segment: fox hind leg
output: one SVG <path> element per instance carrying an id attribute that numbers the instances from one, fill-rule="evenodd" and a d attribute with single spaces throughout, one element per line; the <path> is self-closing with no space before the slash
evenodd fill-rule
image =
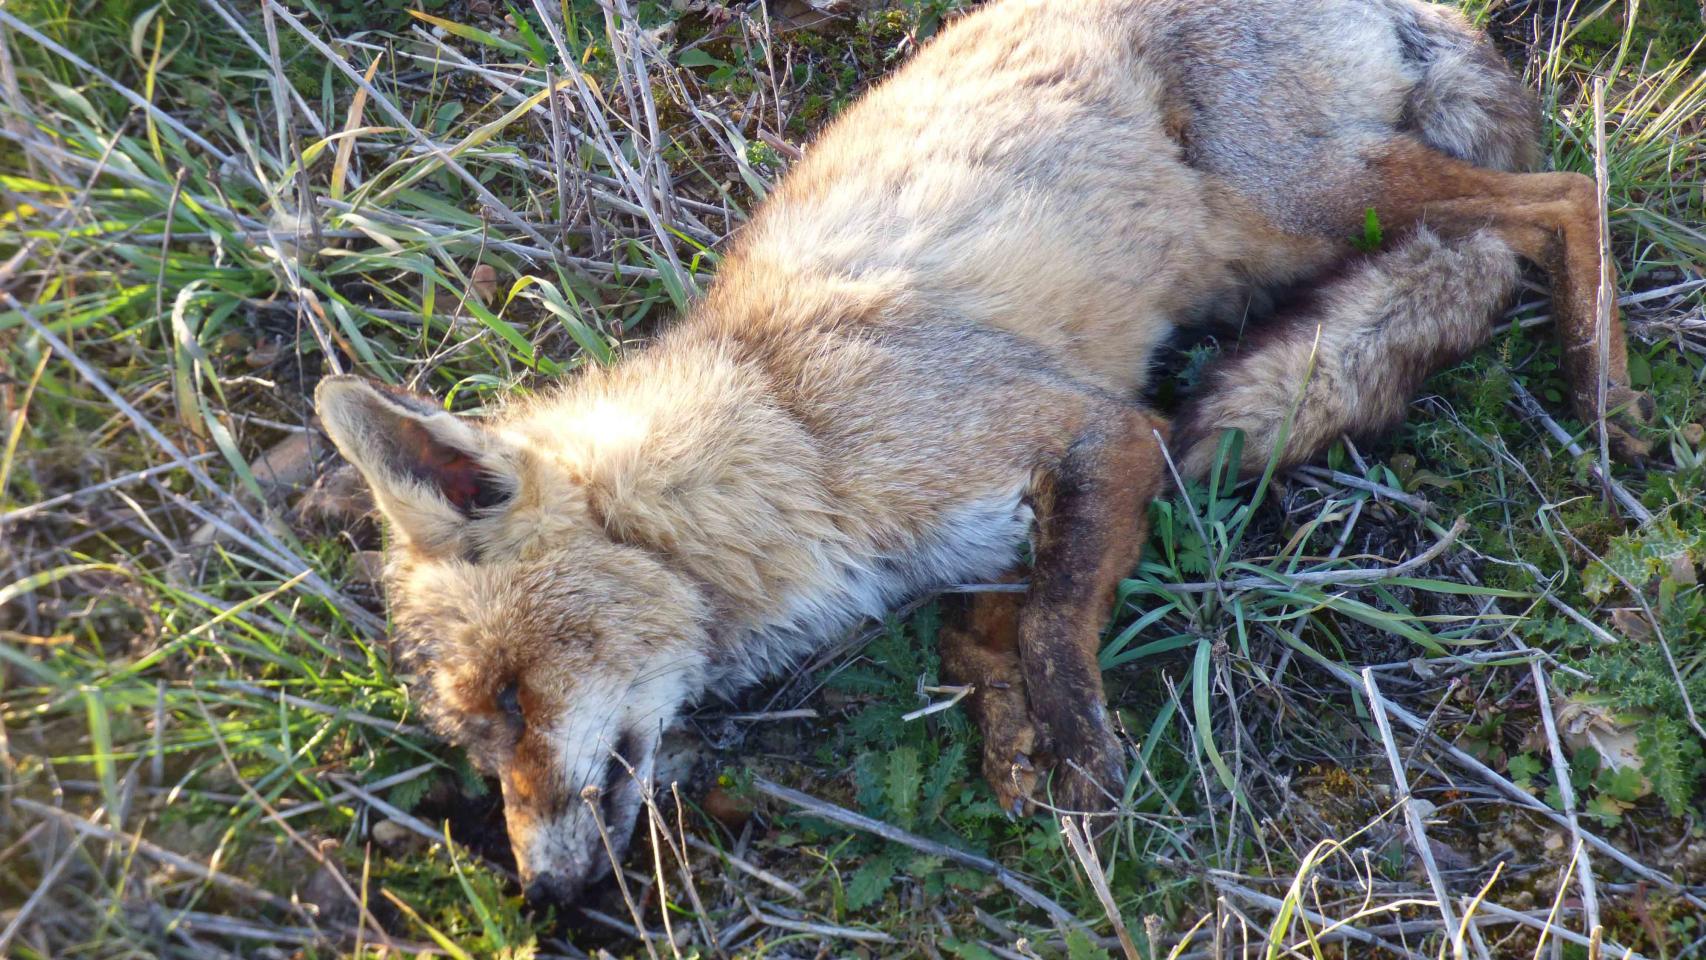
<path id="1" fill-rule="evenodd" d="M 1639 425 L 1649 421 L 1654 410 L 1650 398 L 1632 388 L 1629 376 L 1626 333 L 1614 298 L 1602 306 L 1607 314 L 1602 348 L 1600 322 L 1601 273 L 1613 274 L 1614 265 L 1601 259 L 1598 194 L 1591 179 L 1574 173 L 1509 174 L 1483 170 L 1446 159 L 1415 145 L 1399 143 L 1377 163 L 1387 167 L 1386 180 L 1403 182 L 1390 201 L 1396 217 L 1446 226 L 1482 225 L 1499 235 L 1524 258 L 1544 268 L 1551 278 L 1553 324 L 1561 349 L 1561 365 L 1575 416 L 1584 423 L 1595 423 L 1603 412 L 1611 450 L 1622 459 L 1640 461 L 1650 449 L 1638 436 Z M 1605 409 L 1600 409 L 1601 376 L 1605 377 Z"/>
<path id="2" fill-rule="evenodd" d="M 1210 377 L 1211 384 L 1182 415 L 1184 460 L 1199 474 L 1210 453 L 1195 451 L 1226 427 L 1240 426 L 1270 443 L 1247 450 L 1246 470 L 1264 462 L 1312 354 L 1296 342 L 1320 326 L 1322 337 L 1315 370 L 1324 385 L 1310 388 L 1279 458 L 1287 465 L 1307 459 L 1345 430 L 1365 430 L 1395 422 L 1409 396 L 1430 372 L 1454 361 L 1486 337 L 1492 309 L 1509 294 L 1515 279 L 1513 255 L 1541 266 L 1551 275 L 1553 316 L 1573 410 L 1585 424 L 1598 421 L 1600 377 L 1606 378 L 1606 427 L 1611 448 L 1621 459 L 1640 460 L 1649 450 L 1637 431 L 1652 416 L 1652 400 L 1630 386 L 1625 332 L 1614 301 L 1608 304 L 1602 367 L 1598 301 L 1602 271 L 1611 269 L 1600 257 L 1597 195 L 1591 179 L 1572 173 L 1511 173 L 1477 167 L 1407 137 L 1396 137 L 1364 155 L 1370 172 L 1360 204 L 1372 207 L 1391 234 L 1410 238 L 1322 290 L 1324 307 L 1291 319 L 1271 346 L 1257 345 L 1226 361 Z M 1272 407 L 1276 382 L 1292 385 L 1285 405 Z M 1429 284 L 1456 292 L 1452 301 L 1430 296 Z M 1382 290 L 1391 302 L 1382 308 L 1370 298 Z M 1344 236 L 1354 233 L 1356 223 L 1339 224 Z"/>
<path id="3" fill-rule="evenodd" d="M 1279 445 L 1278 462 L 1283 468 L 1306 460 L 1344 434 L 1367 435 L 1389 428 L 1402 420 L 1410 399 L 1431 371 L 1461 359 L 1487 339 L 1493 313 L 1513 292 L 1519 276 L 1516 252 L 1490 230 L 1447 242 L 1428 229 L 1418 229 L 1394 248 L 1351 265 L 1342 276 L 1319 287 L 1309 302 L 1273 319 L 1269 329 L 1211 367 L 1205 384 L 1175 419 L 1174 434 L 1182 474 L 1200 478 L 1208 475 L 1222 430 L 1238 427 L 1246 433 L 1241 463 L 1232 466 L 1241 474 L 1259 473 Z"/>
<path id="4" fill-rule="evenodd" d="M 1398 137 L 1368 158 L 1376 177 L 1371 205 L 1401 228 L 1422 222 L 1442 231 L 1483 227 L 1499 235 L 1523 258 L 1545 269 L 1551 277 L 1553 323 L 1561 348 L 1561 365 L 1575 415 L 1585 424 L 1598 421 L 1601 373 L 1606 379 L 1606 425 L 1611 448 L 1621 459 L 1640 460 L 1649 450 L 1636 431 L 1652 414 L 1651 399 L 1631 388 L 1628 369 L 1626 334 L 1614 299 L 1604 306 L 1607 313 L 1602 372 L 1599 302 L 1602 275 L 1614 274 L 1615 266 L 1601 258 L 1598 195 L 1592 179 L 1576 173 L 1515 174 L 1485 169 L 1451 158 L 1414 141 Z"/>

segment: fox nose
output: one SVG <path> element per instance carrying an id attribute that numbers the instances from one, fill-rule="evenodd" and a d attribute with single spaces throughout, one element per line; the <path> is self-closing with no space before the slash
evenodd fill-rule
<path id="1" fill-rule="evenodd" d="M 525 899 L 529 906 L 538 910 L 553 906 L 566 906 L 575 900 L 581 892 L 581 883 L 561 874 L 545 873 L 536 876 L 527 884 L 524 893 Z"/>

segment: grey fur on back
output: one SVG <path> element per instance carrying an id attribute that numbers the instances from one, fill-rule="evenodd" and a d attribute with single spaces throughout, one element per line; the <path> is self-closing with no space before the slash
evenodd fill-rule
<path id="1" fill-rule="evenodd" d="M 1367 176 L 1358 147 L 1378 145 L 1397 131 L 1408 132 L 1440 151 L 1482 166 L 1508 170 L 1533 167 L 1538 116 L 1533 99 L 1487 41 L 1455 10 L 1418 0 L 1145 0 L 1136 4 L 1140 16 L 1155 18 L 1156 29 L 1144 37 L 1152 62 L 1170 67 L 1170 88 L 1179 92 L 1185 156 L 1189 164 L 1226 179 L 1286 229 L 1313 233 L 1328 223 L 1354 220 L 1360 211 L 1339 209 Z"/>

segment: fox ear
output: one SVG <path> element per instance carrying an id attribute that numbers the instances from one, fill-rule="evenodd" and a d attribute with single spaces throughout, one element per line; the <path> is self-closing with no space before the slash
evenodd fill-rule
<path id="1" fill-rule="evenodd" d="M 483 510 L 498 506 L 513 496 L 518 482 L 513 462 L 491 431 L 475 423 L 447 413 L 432 398 L 351 376 L 336 376 L 323 379 L 315 391 L 316 406 L 323 426 L 344 457 L 358 469 L 373 490 L 377 503 L 398 532 L 418 545 L 435 550 L 452 546 L 465 530 L 466 523 Z"/>

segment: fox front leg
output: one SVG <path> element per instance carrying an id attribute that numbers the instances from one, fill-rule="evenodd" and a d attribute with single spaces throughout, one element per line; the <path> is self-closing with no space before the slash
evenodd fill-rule
<path id="1" fill-rule="evenodd" d="M 1018 647 L 1018 626 L 1022 597 L 1016 593 L 993 592 L 952 595 L 943 600 L 944 616 L 938 638 L 944 676 L 951 682 L 974 688 L 966 706 L 982 735 L 982 770 L 999 806 L 1011 815 L 1021 813 L 1035 790 L 1038 768 L 1034 759 L 1041 741 L 1031 715 Z"/>
<path id="2" fill-rule="evenodd" d="M 1030 709 L 1055 768 L 1048 789 L 1053 807 L 1071 810 L 1103 810 L 1114 803 L 1124 779 L 1124 752 L 1109 723 L 1097 655 L 1099 640 L 1119 583 L 1135 567 L 1147 535 L 1146 507 L 1165 482 L 1165 467 L 1156 433 L 1165 436 L 1166 423 L 1133 407 L 1109 405 L 1059 458 L 1037 470 L 1030 496 L 1037 523 L 1032 580 L 1019 613 L 1018 646 Z"/>

